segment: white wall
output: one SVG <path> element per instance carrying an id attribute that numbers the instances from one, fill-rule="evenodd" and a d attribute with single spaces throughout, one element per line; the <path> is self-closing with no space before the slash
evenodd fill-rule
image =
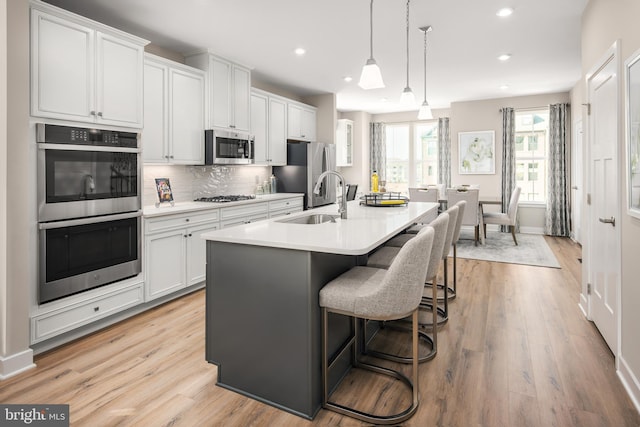
<path id="1" fill-rule="evenodd" d="M 29 316 L 31 281 L 30 273 L 34 258 L 33 254 L 29 252 L 29 244 L 35 225 L 34 216 L 29 211 L 29 201 L 35 187 L 35 171 L 29 161 L 29 150 L 34 142 L 29 140 L 29 15 L 28 2 L 23 0 L 2 0 L 0 7 L 6 14 L 6 55 L 0 54 L 6 67 L 6 96 L 1 99 L 5 105 L 0 110 L 6 123 L 6 134 L 1 138 L 6 139 L 6 145 L 0 144 L 0 153 L 7 160 L 0 163 L 0 171 L 3 175 L 1 191 L 6 203 L 4 210 L 0 204 L 0 209 L 6 217 L 6 223 L 0 236 L 7 248 L 5 253 L 0 252 L 6 269 L 1 270 L 0 289 L 0 299 L 8 303 L 0 311 L 0 338 L 2 339 L 0 351 L 0 379 L 32 366 L 32 353 L 29 347 Z"/>
<path id="2" fill-rule="evenodd" d="M 637 332 L 640 321 L 640 264 L 637 259 L 640 252 L 640 220 L 630 217 L 627 213 L 626 202 L 627 188 L 625 171 L 626 149 L 624 136 L 625 120 L 622 108 L 619 123 L 621 137 L 618 142 L 619 174 L 620 190 L 619 194 L 621 218 L 615 224 L 620 227 L 621 239 L 621 349 L 618 357 L 618 371 L 640 410 L 640 337 Z M 620 40 L 621 64 L 640 48 L 640 28 L 637 23 L 637 18 L 640 14 L 640 2 L 633 0 L 590 0 L 582 19 L 582 65 L 583 77 L 596 65 L 605 53 L 616 40 Z M 576 104 L 586 102 L 586 88 L 584 77 L 572 92 L 573 100 Z M 624 79 L 621 73 L 619 93 L 622 107 L 625 94 Z M 583 121 L 586 130 L 588 118 L 583 110 Z M 585 246 L 585 253 L 587 249 L 588 241 Z"/>

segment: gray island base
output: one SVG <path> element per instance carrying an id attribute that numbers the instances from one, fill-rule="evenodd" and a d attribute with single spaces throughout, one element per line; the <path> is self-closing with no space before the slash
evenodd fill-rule
<path id="1" fill-rule="evenodd" d="M 206 360 L 218 366 L 218 385 L 308 419 L 313 419 L 322 405 L 321 349 L 321 315 L 318 299 L 319 290 L 328 282 L 354 266 L 364 263 L 369 252 L 438 206 L 434 203 L 410 203 L 408 207 L 390 208 L 362 207 L 349 202 L 349 219 L 320 225 L 305 225 L 286 223 L 276 220 L 264 221 L 211 232 L 204 235 L 207 241 L 206 320 Z M 349 318 L 333 314 L 329 319 L 329 344 L 330 354 L 338 349 L 351 333 Z M 329 387 L 334 388 L 350 367 L 350 357 L 347 353 L 329 380 Z M 313 210 L 314 212 L 333 213 L 335 206 Z"/>

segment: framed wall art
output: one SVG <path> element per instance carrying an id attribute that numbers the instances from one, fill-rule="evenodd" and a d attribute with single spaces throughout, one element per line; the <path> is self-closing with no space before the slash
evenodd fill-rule
<path id="1" fill-rule="evenodd" d="M 459 144 L 458 157 L 459 174 L 495 174 L 495 131 L 485 131 L 461 132 L 458 133 Z"/>
<path id="2" fill-rule="evenodd" d="M 627 203 L 629 215 L 640 219 L 640 50 L 634 53 L 625 63 L 626 105 L 626 135 L 627 175 L 628 199 Z"/>

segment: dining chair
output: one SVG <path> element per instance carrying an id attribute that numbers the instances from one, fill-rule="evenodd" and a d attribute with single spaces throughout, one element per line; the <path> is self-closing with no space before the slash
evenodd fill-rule
<path id="1" fill-rule="evenodd" d="M 450 188 L 446 190 L 448 206 L 452 206 L 462 200 L 467 201 L 462 220 L 462 226 L 474 226 L 474 240 L 476 247 L 480 237 L 479 189 L 468 189 Z"/>
<path id="2" fill-rule="evenodd" d="M 410 201 L 421 202 L 430 202 L 437 203 L 439 199 L 439 193 L 437 188 L 425 188 L 409 187 L 409 195 Z M 436 218 L 438 214 L 437 210 L 433 210 L 419 221 L 423 224 L 428 224 Z M 419 229 L 414 230 L 416 231 L 407 230 L 410 232 L 418 233 Z"/>
<path id="3" fill-rule="evenodd" d="M 492 212 L 482 213 L 484 235 L 486 239 L 486 228 L 487 224 L 492 224 L 508 226 L 510 227 L 511 232 L 515 245 L 518 245 L 515 233 L 517 215 L 518 203 L 521 191 L 521 187 L 516 187 L 512 192 L 507 212 L 505 213 Z"/>

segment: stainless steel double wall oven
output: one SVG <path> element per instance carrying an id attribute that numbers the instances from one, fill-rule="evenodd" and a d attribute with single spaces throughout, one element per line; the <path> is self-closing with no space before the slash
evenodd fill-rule
<path id="1" fill-rule="evenodd" d="M 139 135 L 135 133 L 44 124 L 36 124 L 38 189 L 39 255 L 39 303 L 43 303 L 137 275 L 141 270 L 141 173 Z"/>

